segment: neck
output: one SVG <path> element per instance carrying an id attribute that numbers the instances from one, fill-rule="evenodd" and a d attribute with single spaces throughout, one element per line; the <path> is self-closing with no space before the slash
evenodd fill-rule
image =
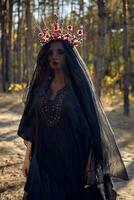
<path id="1" fill-rule="evenodd" d="M 63 83 L 64 85 L 65 81 L 63 72 L 60 68 L 60 70 L 55 70 L 54 74 L 55 72 L 55 76 L 54 81 L 56 83 L 62 84 Z"/>

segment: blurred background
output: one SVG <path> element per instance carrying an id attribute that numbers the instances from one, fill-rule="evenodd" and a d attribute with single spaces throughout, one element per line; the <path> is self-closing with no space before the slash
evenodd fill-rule
<path id="1" fill-rule="evenodd" d="M 17 137 L 16 132 L 21 115 L 23 110 L 22 97 L 26 86 L 30 81 L 40 47 L 40 43 L 37 40 L 37 26 L 42 26 L 44 19 L 49 28 L 52 25 L 55 13 L 59 18 L 59 20 L 63 20 L 64 27 L 69 24 L 73 25 L 75 31 L 81 26 L 84 28 L 84 39 L 78 49 L 88 68 L 93 81 L 95 85 L 97 94 L 101 98 L 105 110 L 115 133 L 115 136 L 130 178 L 130 182 L 123 182 L 115 185 L 118 192 L 118 199 L 134 200 L 134 193 L 133 189 L 134 185 L 134 158 L 133 154 L 134 144 L 134 59 L 134 1 L 122 0 L 1 0 L 0 3 L 0 114 L 0 190 L 0 199 L 7 200 L 15 200 L 22 199 L 23 189 L 25 179 L 22 175 L 20 170 L 22 165 L 25 151 L 25 147 L 21 138 Z"/>

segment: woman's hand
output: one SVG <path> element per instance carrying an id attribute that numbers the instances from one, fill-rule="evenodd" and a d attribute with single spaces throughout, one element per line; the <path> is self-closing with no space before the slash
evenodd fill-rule
<path id="1" fill-rule="evenodd" d="M 25 178 L 26 177 L 27 177 L 29 171 L 30 163 L 30 159 L 28 157 L 26 160 L 25 158 L 22 168 L 22 172 Z"/>
<path id="2" fill-rule="evenodd" d="M 32 143 L 29 141 L 27 141 L 27 146 L 26 144 L 27 147 L 25 155 L 24 164 L 23 162 L 22 172 L 25 177 L 27 177 L 29 169 L 30 163 L 30 159 L 31 153 Z"/>

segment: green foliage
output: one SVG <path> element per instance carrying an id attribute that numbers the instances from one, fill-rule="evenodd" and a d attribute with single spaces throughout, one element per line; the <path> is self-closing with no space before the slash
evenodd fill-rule
<path id="1" fill-rule="evenodd" d="M 8 89 L 8 91 L 13 92 L 15 91 L 16 92 L 24 90 L 26 88 L 26 84 L 24 83 L 19 84 L 21 83 L 11 83 Z"/>

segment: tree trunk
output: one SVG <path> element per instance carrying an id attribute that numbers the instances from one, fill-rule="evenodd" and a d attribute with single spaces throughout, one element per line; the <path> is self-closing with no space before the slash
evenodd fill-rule
<path id="1" fill-rule="evenodd" d="M 124 64 L 124 83 L 123 81 L 124 85 L 124 115 L 128 116 L 129 114 L 129 83 L 130 67 L 130 50 L 129 43 L 128 26 L 128 2 L 127 0 L 123 0 L 123 8 L 124 24 L 124 31 L 123 44 L 123 48 Z"/>
<path id="2" fill-rule="evenodd" d="M 2 74 L 1 72 L 2 76 L 1 78 L 2 86 L 2 91 L 6 92 L 6 81 L 7 83 L 6 78 L 5 68 L 7 67 L 5 67 L 6 61 L 6 31 L 5 20 L 6 8 L 6 4 L 5 2 L 3 6 L 2 4 L 3 9 L 1 19 L 1 28 L 2 32 L 1 41 L 1 56 L 2 60 L 1 69 Z"/>
<path id="3" fill-rule="evenodd" d="M 104 54 L 105 38 L 105 23 L 106 13 L 104 0 L 99 0 L 97 1 L 98 9 L 98 14 L 99 18 L 98 27 L 98 34 L 97 39 L 96 52 L 94 61 L 95 75 L 95 81 L 96 91 L 99 97 L 100 95 L 101 97 L 101 84 L 104 74 L 105 65 L 104 60 Z"/>
<path id="4" fill-rule="evenodd" d="M 2 21 L 1 25 L 2 29 L 2 38 L 1 43 L 2 61 L 2 88 L 4 92 L 8 91 L 8 88 L 10 84 L 12 81 L 12 35 L 12 19 L 13 5 L 13 1 L 6 0 L 3 4 L 3 8 Z"/>
<path id="5" fill-rule="evenodd" d="M 52 19 L 54 19 L 55 9 L 55 0 L 51 0 L 51 4 L 52 14 L 51 12 Z"/>
<path id="6" fill-rule="evenodd" d="M 18 23 L 17 38 L 17 53 L 16 51 L 17 55 L 17 82 L 20 82 L 21 83 L 23 79 L 23 56 L 22 58 L 23 54 L 23 39 L 24 35 L 23 37 L 24 20 L 24 9 L 25 9 L 23 5 L 21 1 L 22 0 L 19 0 L 18 3 Z M 21 5 L 22 4 L 22 9 L 20 12 Z M 21 12 L 23 13 L 20 13 Z"/>
<path id="7" fill-rule="evenodd" d="M 28 0 L 25 0 L 26 10 L 26 64 L 27 74 L 28 82 L 31 78 L 33 63 L 33 45 L 32 47 L 33 42 L 32 29 L 32 21 L 31 6 L 31 0 L 27 1 Z"/>

